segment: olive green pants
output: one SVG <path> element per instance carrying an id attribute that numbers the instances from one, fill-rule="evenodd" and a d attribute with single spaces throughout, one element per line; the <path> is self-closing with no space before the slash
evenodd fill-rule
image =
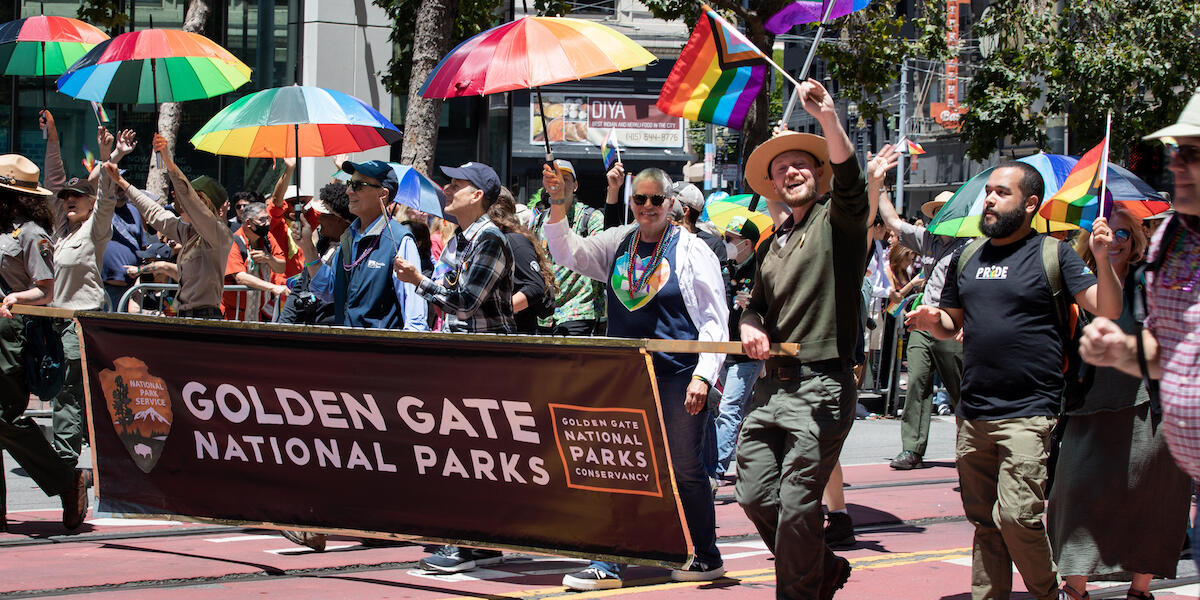
<path id="1" fill-rule="evenodd" d="M 23 319 L 17 317 L 10 319 L 0 318 L 0 447 L 7 451 L 48 496 L 58 495 L 72 486 L 75 476 L 73 465 L 66 463 L 58 456 L 37 425 L 31 418 L 21 416 L 29 404 L 29 393 L 25 383 L 24 362 L 24 344 Z"/>
<path id="2" fill-rule="evenodd" d="M 857 393 L 852 371 L 848 370 L 784 381 L 769 376 L 759 382 L 738 436 L 736 494 L 738 501 L 775 557 L 776 594 L 779 598 L 815 600 L 821 597 L 822 587 L 838 571 L 833 554 L 824 543 L 823 528 L 822 495 L 854 419 Z"/>
<path id="3" fill-rule="evenodd" d="M 58 323 L 58 327 L 61 332 L 65 362 L 64 387 L 52 402 L 53 447 L 60 458 L 73 467 L 77 464 L 84 440 L 87 434 L 83 377 L 80 348 L 74 320 L 65 320 Z"/>
<path id="4" fill-rule="evenodd" d="M 956 407 L 959 399 L 962 375 L 962 344 L 954 340 L 937 340 L 926 332 L 913 330 L 910 335 L 906 351 L 908 367 L 908 380 L 905 404 L 901 424 L 902 448 L 924 457 L 927 447 L 932 409 L 932 395 L 935 370 L 941 377 L 950 399 L 952 407 Z"/>
<path id="5" fill-rule="evenodd" d="M 1054 417 L 1036 416 L 989 421 L 959 419 L 956 450 L 961 494 L 965 516 L 975 527 L 972 554 L 972 600 L 1003 600 L 1009 598 L 1012 587 L 1012 569 L 1015 564 L 1032 596 L 1040 600 L 1057 598 L 1057 576 L 1046 529 L 1042 517 L 1045 510 L 1047 471 L 1050 437 L 1056 421 Z"/>

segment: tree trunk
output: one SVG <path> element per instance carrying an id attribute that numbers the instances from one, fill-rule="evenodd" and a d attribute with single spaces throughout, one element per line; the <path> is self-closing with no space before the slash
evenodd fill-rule
<path id="1" fill-rule="evenodd" d="M 178 132 L 182 111 L 179 103 L 170 102 L 161 104 L 158 108 L 158 125 L 157 130 L 167 141 L 169 151 L 174 156 Z M 189 32 L 203 34 L 206 22 L 211 12 L 210 0 L 191 0 L 188 7 L 182 29 Z M 166 175 L 163 169 L 157 168 L 156 161 L 151 159 L 147 177 L 146 190 L 152 193 L 162 193 L 166 188 Z M 162 202 L 169 200 L 164 193 Z"/>
<path id="2" fill-rule="evenodd" d="M 421 0 L 414 39 L 408 102 L 403 128 L 404 136 L 400 162 L 411 166 L 423 174 L 431 175 L 438 134 L 442 99 L 427 99 L 420 96 L 419 90 L 440 59 L 450 50 L 454 23 L 458 10 L 458 0 Z"/>

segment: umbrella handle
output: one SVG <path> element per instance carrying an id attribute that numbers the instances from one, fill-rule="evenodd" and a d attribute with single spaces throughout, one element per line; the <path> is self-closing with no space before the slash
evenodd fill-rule
<path id="1" fill-rule="evenodd" d="M 543 138 L 546 154 L 546 162 L 552 164 L 554 160 L 549 140 L 549 132 L 546 119 L 543 100 L 540 88 L 535 87 L 534 89 L 537 95 L 540 117 L 543 128 Z"/>

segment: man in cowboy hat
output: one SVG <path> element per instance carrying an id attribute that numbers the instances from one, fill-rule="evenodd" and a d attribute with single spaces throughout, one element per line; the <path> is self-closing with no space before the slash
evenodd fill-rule
<path id="1" fill-rule="evenodd" d="M 927 448 L 932 401 L 933 374 L 937 372 L 945 386 L 952 405 L 957 405 L 960 393 L 962 365 L 962 344 L 955 339 L 937 340 L 926 331 L 914 330 L 910 335 L 906 352 L 909 371 L 907 392 L 901 427 L 902 450 L 890 463 L 891 469 L 906 470 L 923 467 L 923 455 Z M 967 243 L 969 239 L 931 234 L 926 228 L 907 223 L 899 216 L 883 184 L 886 172 L 895 167 L 897 152 L 893 146 L 887 145 L 868 164 L 868 193 L 878 197 L 878 212 L 885 225 L 896 234 L 899 244 L 918 252 L 922 259 L 922 277 L 912 279 L 909 289 L 897 290 L 903 298 L 919 290 L 917 286 L 925 286 L 918 303 L 937 305 L 943 281 L 929 278 L 939 265 L 944 270 L 954 252 Z M 945 191 L 920 207 L 928 223 L 953 196 L 953 192 Z"/>
<path id="2" fill-rule="evenodd" d="M 824 542 L 821 497 L 853 421 L 857 396 L 852 368 L 859 327 L 860 290 L 865 270 L 869 206 L 864 178 L 828 91 L 811 78 L 796 90 L 805 110 L 819 122 L 826 137 L 785 131 L 759 146 L 748 159 L 745 172 L 748 184 L 777 210 L 789 210 L 765 254 L 740 324 L 741 343 L 750 359 L 766 359 L 766 377 L 760 382 L 742 425 L 737 456 L 737 499 L 775 556 L 777 596 L 781 598 L 828 599 L 849 579 L 850 563 L 832 553 Z M 769 343 L 798 342 L 800 350 L 796 356 L 769 357 Z"/>

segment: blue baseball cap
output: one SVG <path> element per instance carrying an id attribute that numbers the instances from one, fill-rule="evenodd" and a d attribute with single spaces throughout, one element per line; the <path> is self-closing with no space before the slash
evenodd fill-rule
<path id="1" fill-rule="evenodd" d="M 371 178 L 375 179 L 389 191 L 389 200 L 394 199 L 398 188 L 398 180 L 394 171 L 388 162 L 376 160 L 359 163 L 348 161 L 342 162 L 341 170 L 350 176 L 357 172 Z"/>
<path id="2" fill-rule="evenodd" d="M 443 173 L 450 178 L 469 181 L 474 186 L 483 192 L 489 203 L 495 201 L 499 195 L 501 185 L 498 175 L 490 166 L 481 163 L 469 162 L 456 168 L 448 167 L 440 167 Z"/>

